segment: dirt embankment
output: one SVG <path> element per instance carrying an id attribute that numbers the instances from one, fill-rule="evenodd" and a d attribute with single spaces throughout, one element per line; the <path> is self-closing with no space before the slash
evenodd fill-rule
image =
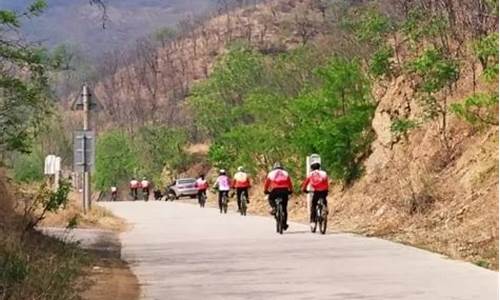
<path id="1" fill-rule="evenodd" d="M 112 253 L 89 251 L 92 261 L 85 269 L 85 280 L 82 279 L 81 285 L 86 282 L 86 287 L 81 295 L 83 299 L 94 300 L 120 299 L 127 300 L 135 300 L 140 298 L 140 286 L 137 277 L 133 273 L 127 263 L 117 257 Z M 66 207 L 58 212 L 53 214 L 49 214 L 42 224 L 42 226 L 58 227 L 65 227 L 71 224 L 77 228 L 86 229 L 101 229 L 113 231 L 117 235 L 121 232 L 127 229 L 127 224 L 121 219 L 115 216 L 110 212 L 96 203 L 97 195 L 94 198 L 92 208 L 87 214 L 83 214 L 82 209 L 81 193 L 72 192 L 70 195 L 70 200 Z"/>
<path id="2" fill-rule="evenodd" d="M 85 299 L 111 299 L 115 296 L 119 299 L 132 300 L 139 299 L 140 289 L 137 278 L 120 258 L 105 253 L 79 249 L 75 244 L 67 244 L 34 231 L 27 231 L 22 239 L 24 228 L 22 200 L 14 200 L 27 197 L 10 183 L 4 172 L 0 169 L 0 236 L 0 264 L 7 268 L 0 270 L 0 298 L 29 299 L 43 295 L 47 298 L 70 299 L 81 297 Z M 80 228 L 93 228 L 111 230 L 117 234 L 126 227 L 124 222 L 102 208 L 95 206 L 90 213 L 85 215 L 81 212 L 78 194 L 72 192 L 70 201 L 65 208 L 54 214 L 50 214 L 41 226 L 61 227 L 65 228 L 70 224 Z"/>

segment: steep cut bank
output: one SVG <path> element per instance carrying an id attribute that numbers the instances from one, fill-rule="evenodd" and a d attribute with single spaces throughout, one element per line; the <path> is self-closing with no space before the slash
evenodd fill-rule
<path id="1" fill-rule="evenodd" d="M 391 239 L 445 254 L 453 258 L 464 259 L 482 266 L 498 269 L 498 127 L 474 128 L 453 116 L 449 118 L 450 153 L 443 149 L 436 124 L 430 123 L 417 128 L 405 138 L 397 139 L 391 131 L 391 120 L 402 115 L 409 117 L 418 113 L 418 106 L 405 78 L 397 78 L 389 86 L 385 94 L 378 99 L 378 106 L 372 124 L 378 138 L 372 143 L 372 152 L 365 163 L 365 175 L 351 187 L 345 190 L 335 189 L 332 193 L 331 220 L 334 227 L 346 231 L 352 231 Z M 459 82 L 454 101 L 462 99 L 472 93 L 472 80 L 465 79 Z"/>

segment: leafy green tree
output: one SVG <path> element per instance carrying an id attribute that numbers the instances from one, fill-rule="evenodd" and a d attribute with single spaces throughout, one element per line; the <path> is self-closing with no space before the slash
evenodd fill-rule
<path id="1" fill-rule="evenodd" d="M 476 56 L 479 60 L 482 66 L 483 70 L 483 75 L 487 81 L 493 81 L 498 78 L 499 60 L 499 53 L 498 49 L 499 43 L 499 37 L 497 32 L 488 35 L 478 40 L 473 43 L 473 49 Z"/>
<path id="2" fill-rule="evenodd" d="M 47 72 L 48 68 L 44 61 L 43 50 L 16 39 L 16 32 L 20 27 L 22 17 L 33 17 L 39 15 L 46 6 L 45 0 L 36 0 L 21 14 L 8 10 L 0 9 L 0 56 L 2 60 L 0 67 L 0 152 L 11 151 L 28 151 L 38 128 L 50 111 L 50 95 L 48 84 Z"/>
<path id="3" fill-rule="evenodd" d="M 18 153 L 14 155 L 14 161 L 13 165 L 14 179 L 18 182 L 23 182 L 27 183 L 41 181 L 44 175 L 43 173 L 44 167 L 44 158 L 40 151 L 35 150 L 30 153 Z"/>
<path id="4" fill-rule="evenodd" d="M 96 188 L 102 191 L 107 190 L 110 186 L 118 184 L 121 181 L 128 179 L 133 176 L 138 167 L 138 158 L 134 148 L 132 140 L 123 132 L 116 130 L 113 130 L 102 133 L 97 139 L 96 151 L 95 182 Z"/>
<path id="5" fill-rule="evenodd" d="M 456 115 L 474 126 L 479 127 L 486 125 L 494 125 L 498 126 L 498 93 L 494 93 L 490 94 L 486 93 L 479 93 L 469 97 L 462 103 L 455 103 L 451 105 L 451 109 Z"/>
<path id="6" fill-rule="evenodd" d="M 455 103 L 451 105 L 452 111 L 459 117 L 476 127 L 482 127 L 486 125 L 494 125 L 498 126 L 498 92 L 496 89 L 489 92 L 475 93 L 471 96 L 466 98 L 462 103 Z M 498 81 L 499 58 L 498 45 L 498 33 L 495 32 L 474 42 L 472 47 L 477 58 L 480 62 L 483 68 L 482 78 L 489 83 Z"/>
<path id="7" fill-rule="evenodd" d="M 370 84 L 359 63 L 355 60 L 349 60 L 335 56 L 328 65 L 318 70 L 318 74 L 323 83 L 322 88 L 303 94 L 293 103 L 292 109 L 297 118 L 294 129 L 291 134 L 293 143 L 304 156 L 314 152 L 320 154 L 324 159 L 325 165 L 334 178 L 341 179 L 349 184 L 362 173 L 361 158 L 366 152 L 372 139 L 370 127 L 374 109 L 370 94 Z"/>
<path id="8" fill-rule="evenodd" d="M 197 85 L 193 90 L 189 102 L 190 106 L 194 112 L 198 125 L 207 132 L 209 136 L 216 137 L 222 133 L 227 131 L 235 124 L 247 120 L 240 107 L 243 103 L 246 95 L 257 87 L 265 84 L 264 75 L 265 73 L 263 57 L 256 52 L 240 45 L 236 45 L 217 63 L 209 79 L 204 82 Z"/>
<path id="9" fill-rule="evenodd" d="M 388 17 L 375 8 L 370 7 L 368 8 L 361 8 L 353 13 L 345 16 L 344 26 L 350 31 L 354 33 L 354 36 L 358 43 L 358 46 L 362 49 L 361 52 L 367 52 L 363 56 L 368 56 L 368 63 L 370 74 L 376 77 L 381 77 L 385 75 L 392 75 L 393 67 L 392 59 L 394 55 L 394 51 L 393 46 L 388 43 L 389 37 L 396 32 L 396 24 Z M 398 44 L 395 39 L 394 44 Z"/>
<path id="10" fill-rule="evenodd" d="M 409 62 L 408 69 L 412 74 L 416 75 L 419 81 L 416 88 L 424 109 L 426 119 L 439 119 L 441 137 L 445 147 L 449 149 L 447 134 L 448 103 L 447 98 L 449 93 L 452 89 L 453 85 L 459 78 L 459 65 L 457 61 L 444 53 L 444 51 L 433 48 L 428 48 L 419 56 Z"/>
<path id="11" fill-rule="evenodd" d="M 184 151 L 184 147 L 187 142 L 187 135 L 183 130 L 175 128 L 170 128 L 162 126 L 146 126 L 139 129 L 137 136 L 139 137 L 134 141 L 137 151 L 140 164 L 140 171 L 143 175 L 152 179 L 156 182 L 159 182 L 160 177 L 162 170 L 166 167 L 172 170 L 179 170 L 184 168 L 189 163 L 188 156 Z"/>

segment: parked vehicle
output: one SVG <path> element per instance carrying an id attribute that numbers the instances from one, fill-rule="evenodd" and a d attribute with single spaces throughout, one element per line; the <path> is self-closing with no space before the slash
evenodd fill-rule
<path id="1" fill-rule="evenodd" d="M 167 199 L 172 201 L 179 198 L 184 197 L 196 198 L 198 192 L 196 186 L 196 178 L 183 178 L 181 179 L 177 179 L 174 183 L 167 187 L 166 191 Z"/>

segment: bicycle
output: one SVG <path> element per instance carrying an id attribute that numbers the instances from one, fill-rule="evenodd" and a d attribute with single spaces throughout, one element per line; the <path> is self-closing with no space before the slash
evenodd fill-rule
<path id="1" fill-rule="evenodd" d="M 221 213 L 227 214 L 228 204 L 228 193 L 223 191 L 222 196 L 220 208 L 220 213 L 223 214 Z"/>
<path id="2" fill-rule="evenodd" d="M 321 234 L 325 234 L 326 233 L 328 216 L 328 211 L 325 198 L 319 198 L 317 203 L 316 208 L 310 208 L 312 209 L 316 209 L 316 214 L 315 219 L 314 221 L 315 225 L 311 227 L 311 232 L 315 233 L 318 226 L 319 224 L 319 229 Z"/>
<path id="3" fill-rule="evenodd" d="M 199 202 L 200 207 L 203 207 L 201 208 L 205 207 L 206 199 L 207 197 L 205 193 L 201 193 L 201 195 L 200 195 L 198 200 Z"/>
<path id="4" fill-rule="evenodd" d="M 143 200 L 147 202 L 149 199 L 150 191 L 149 193 L 149 188 L 144 188 L 142 192 Z"/>
<path id="5" fill-rule="evenodd" d="M 242 216 L 246 216 L 247 210 L 247 198 L 246 193 L 242 193 L 240 199 L 240 213 Z"/>
<path id="6" fill-rule="evenodd" d="M 282 204 L 283 200 L 279 197 L 275 199 L 276 206 L 275 208 L 276 212 L 275 213 L 276 225 L 276 229 L 277 233 L 282 234 L 283 234 L 284 229 L 285 225 L 285 216 L 284 209 Z"/>

